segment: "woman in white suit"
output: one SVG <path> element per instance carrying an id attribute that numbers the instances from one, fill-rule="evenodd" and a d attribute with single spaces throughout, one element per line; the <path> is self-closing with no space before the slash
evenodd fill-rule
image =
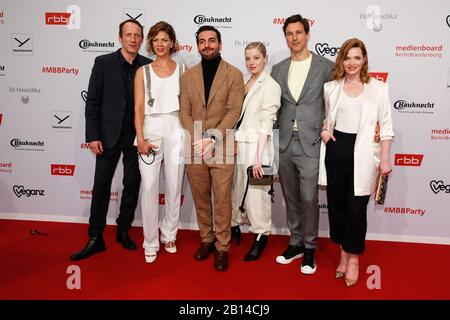
<path id="1" fill-rule="evenodd" d="M 345 283 L 348 288 L 357 283 L 359 272 L 359 256 L 366 249 L 364 245 L 367 227 L 367 206 L 371 193 L 374 191 L 377 173 L 388 175 L 392 170 L 390 155 L 391 141 L 394 135 L 387 84 L 370 77 L 368 73 L 368 59 L 365 45 L 361 40 L 353 38 L 348 40 L 341 46 L 332 75 L 333 81 L 324 84 L 325 118 L 321 135 L 322 141 L 320 158 L 319 185 L 327 185 L 328 212 L 331 240 L 341 246 L 341 257 L 336 272 L 336 278 L 345 278 Z M 374 140 L 377 123 L 380 127 L 380 143 Z"/>
<path id="2" fill-rule="evenodd" d="M 249 231 L 256 235 L 252 246 L 243 260 L 251 261 L 259 258 L 267 244 L 268 236 L 271 230 L 271 195 L 269 194 L 270 186 L 263 186 L 249 185 L 244 205 L 245 211 L 241 212 L 240 208 L 244 195 L 247 183 L 247 168 L 253 165 L 252 176 L 260 180 L 264 174 L 262 165 L 271 165 L 273 160 L 273 151 L 272 130 L 281 101 L 281 88 L 264 69 L 267 60 L 266 47 L 260 42 L 252 42 L 245 47 L 245 60 L 246 66 L 250 73 L 244 80 L 245 84 L 245 96 L 240 118 L 236 126 L 236 133 L 235 137 L 238 149 L 236 171 L 236 178 L 232 198 L 233 203 L 232 220 L 232 235 L 240 242 L 240 232 L 239 225 L 247 222 L 251 225 Z"/>

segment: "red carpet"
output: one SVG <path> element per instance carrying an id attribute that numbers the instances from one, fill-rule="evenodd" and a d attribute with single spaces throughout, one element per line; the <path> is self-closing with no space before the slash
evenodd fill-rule
<path id="1" fill-rule="evenodd" d="M 240 246 L 233 245 L 230 251 L 230 269 L 226 272 L 214 271 L 212 255 L 207 261 L 194 261 L 193 254 L 199 244 L 198 231 L 180 230 L 177 241 L 178 253 L 173 255 L 161 250 L 155 263 L 150 265 L 145 263 L 142 250 L 142 228 L 132 228 L 131 235 L 140 244 L 137 251 L 127 251 L 114 241 L 115 227 L 108 226 L 104 234 L 107 250 L 86 260 L 75 262 L 69 260 L 70 254 L 82 248 L 87 240 L 87 225 L 80 224 L 0 220 L 0 299 L 102 299 L 225 300 L 239 300 L 243 299 L 260 300 L 347 299 L 450 299 L 450 246 L 372 241 L 367 241 L 367 249 L 360 262 L 360 281 L 355 287 L 345 288 L 343 280 L 334 279 L 334 269 L 338 261 L 338 247 L 325 238 L 320 238 L 317 256 L 318 270 L 312 277 L 301 274 L 299 268 L 301 259 L 287 265 L 278 265 L 274 258 L 287 247 L 288 236 L 270 236 L 268 246 L 261 260 L 250 262 L 241 261 L 254 238 L 250 234 L 244 234 Z M 370 275 L 365 272 L 370 265 L 378 265 L 381 270 L 381 289 L 368 289 L 366 281 Z M 69 276 L 67 269 L 72 264 L 81 268 L 81 289 L 68 290 L 66 283 Z M 33 228 L 50 235 L 30 235 Z"/>

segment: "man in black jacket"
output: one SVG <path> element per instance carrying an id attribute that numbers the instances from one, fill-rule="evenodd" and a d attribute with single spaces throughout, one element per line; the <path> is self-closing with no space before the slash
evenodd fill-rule
<path id="1" fill-rule="evenodd" d="M 96 156 L 96 163 L 88 232 L 89 240 L 86 246 L 80 251 L 71 255 L 71 260 L 80 260 L 105 250 L 105 243 L 102 235 L 106 224 L 106 219 L 110 198 L 112 180 L 120 157 L 123 152 L 123 162 L 124 172 L 123 183 L 124 187 L 121 198 L 120 213 L 116 221 L 118 225 L 116 239 L 126 249 L 132 250 L 136 249 L 136 244 L 130 237 L 128 233 L 133 220 L 139 194 L 140 177 L 137 154 L 137 150 L 133 143 L 135 137 L 134 118 L 134 76 L 137 68 L 152 61 L 138 54 L 140 48 L 143 41 L 143 27 L 138 21 L 130 19 L 121 23 L 119 27 L 119 39 L 123 47 L 116 52 L 96 57 L 89 83 L 85 112 L 86 122 L 86 140 L 89 144 L 89 148 Z"/>

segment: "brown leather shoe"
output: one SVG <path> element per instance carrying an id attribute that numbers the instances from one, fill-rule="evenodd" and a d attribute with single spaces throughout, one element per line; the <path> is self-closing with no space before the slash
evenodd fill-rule
<path id="1" fill-rule="evenodd" d="M 228 267 L 228 253 L 224 251 L 216 251 L 215 254 L 215 259 L 214 266 L 216 270 L 221 271 L 226 271 Z"/>
<path id="2" fill-rule="evenodd" d="M 208 258 L 210 253 L 212 253 L 215 249 L 215 247 L 214 242 L 209 243 L 207 242 L 202 242 L 200 246 L 196 251 L 194 257 L 197 260 L 204 260 Z"/>

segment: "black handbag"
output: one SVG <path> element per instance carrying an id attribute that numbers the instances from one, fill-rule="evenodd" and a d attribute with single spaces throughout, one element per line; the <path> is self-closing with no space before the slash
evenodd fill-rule
<path id="1" fill-rule="evenodd" d="M 380 205 L 384 204 L 387 190 L 388 180 L 388 175 L 384 175 L 380 173 L 377 177 L 375 194 L 374 198 L 375 204 L 380 204 Z"/>
<path id="2" fill-rule="evenodd" d="M 262 168 L 264 172 L 263 177 L 260 179 L 256 179 L 253 175 L 253 166 L 249 166 L 247 169 L 247 182 L 246 187 L 243 198 L 241 204 L 239 208 L 242 213 L 246 212 L 245 211 L 244 205 L 249 186 L 250 185 L 270 185 L 271 189 L 269 190 L 268 194 L 270 194 L 273 202 L 274 193 L 273 182 L 273 174 L 272 167 L 267 165 L 263 165 Z"/>

